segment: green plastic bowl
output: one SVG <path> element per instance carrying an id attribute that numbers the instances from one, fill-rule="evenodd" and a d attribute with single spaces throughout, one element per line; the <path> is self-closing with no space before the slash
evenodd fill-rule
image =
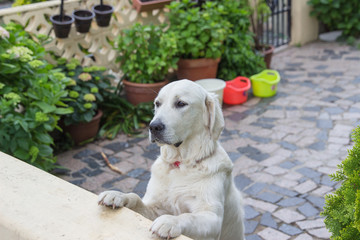
<path id="1" fill-rule="evenodd" d="M 277 86 L 280 80 L 280 76 L 278 72 L 276 70 L 272 70 L 266 69 L 259 73 L 250 77 L 252 83 L 253 93 L 255 96 L 260 97 L 271 97 L 275 95 L 277 91 Z"/>

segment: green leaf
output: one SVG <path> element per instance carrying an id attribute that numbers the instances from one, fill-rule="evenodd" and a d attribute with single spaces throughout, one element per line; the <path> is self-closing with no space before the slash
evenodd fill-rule
<path id="1" fill-rule="evenodd" d="M 94 115 L 90 112 L 86 112 L 83 116 L 86 122 L 90 122 L 92 120 L 93 116 Z"/>
<path id="2" fill-rule="evenodd" d="M 51 147 L 47 145 L 42 144 L 38 146 L 39 150 L 39 155 L 43 157 L 48 157 L 52 155 L 53 151 Z"/>
<path id="3" fill-rule="evenodd" d="M 35 94 L 29 91 L 27 93 L 27 97 L 28 95 L 31 99 L 32 98 L 36 100 L 40 100 L 39 96 L 38 96 Z"/>
<path id="4" fill-rule="evenodd" d="M 52 138 L 49 134 L 45 133 L 41 133 L 37 132 L 36 134 L 35 132 L 35 138 L 42 143 L 49 144 L 53 143 L 53 139 Z"/>
<path id="5" fill-rule="evenodd" d="M 49 132 L 53 131 L 54 129 L 55 128 L 51 125 L 47 123 L 45 123 L 41 126 L 45 127 L 43 128 Z"/>
<path id="6" fill-rule="evenodd" d="M 20 120 L 22 121 L 17 121 L 17 123 L 19 123 L 22 128 L 27 132 L 29 131 L 29 127 L 28 123 L 24 120 Z"/>
<path id="7" fill-rule="evenodd" d="M 8 74 L 12 74 L 17 72 L 21 70 L 21 67 L 18 65 L 14 65 L 5 63 L 1 63 L 1 64 L 0 68 L 2 73 Z"/>
<path id="8" fill-rule="evenodd" d="M 36 102 L 33 104 L 37 106 L 45 113 L 50 113 L 55 111 L 56 109 L 56 107 L 47 103 L 43 102 Z"/>
<path id="9" fill-rule="evenodd" d="M 21 138 L 17 139 L 18 146 L 24 150 L 28 150 L 29 148 L 29 139 L 25 138 Z"/>
<path id="10" fill-rule="evenodd" d="M 72 108 L 56 108 L 56 110 L 54 112 L 55 114 L 62 115 L 70 114 L 74 112 L 74 109 Z"/>
<path id="11" fill-rule="evenodd" d="M 14 156 L 22 160 L 27 160 L 31 157 L 30 156 L 27 152 L 22 149 L 18 148 L 14 153 Z"/>
<path id="12" fill-rule="evenodd" d="M 35 146 L 31 146 L 29 153 L 31 155 L 31 159 L 30 162 L 33 163 L 35 162 L 37 158 L 39 153 L 39 149 Z"/>

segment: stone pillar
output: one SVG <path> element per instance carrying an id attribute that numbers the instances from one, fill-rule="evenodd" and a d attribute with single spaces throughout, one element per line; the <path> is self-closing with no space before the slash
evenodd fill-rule
<path id="1" fill-rule="evenodd" d="M 290 45 L 298 45 L 298 44 L 302 45 L 307 43 L 318 39 L 319 31 L 319 25 L 318 20 L 314 17 L 310 17 L 311 6 L 307 5 L 308 0 L 292 0 L 292 5 L 291 9 L 292 13 L 291 40 Z"/>

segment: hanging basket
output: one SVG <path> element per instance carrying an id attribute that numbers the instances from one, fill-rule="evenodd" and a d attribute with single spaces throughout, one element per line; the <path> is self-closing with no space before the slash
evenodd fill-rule
<path id="1" fill-rule="evenodd" d="M 73 17 L 68 15 L 64 15 L 62 21 L 60 15 L 52 15 L 50 18 L 51 23 L 52 21 L 54 31 L 57 38 L 67 38 L 70 32 L 72 23 L 74 22 L 74 18 Z"/>
<path id="2" fill-rule="evenodd" d="M 75 21 L 75 25 L 77 32 L 81 33 L 85 33 L 89 32 L 92 20 L 93 19 L 95 15 L 92 11 L 86 10 L 75 10 L 72 15 L 74 17 Z"/>
<path id="3" fill-rule="evenodd" d="M 114 11 L 114 10 L 113 6 L 109 5 L 96 5 L 92 7 L 92 11 L 95 13 L 95 18 L 98 26 L 101 27 L 105 27 L 109 26 L 112 14 Z"/>

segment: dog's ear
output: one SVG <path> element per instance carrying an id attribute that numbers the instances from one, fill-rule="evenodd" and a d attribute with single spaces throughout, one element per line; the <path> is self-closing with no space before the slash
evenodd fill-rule
<path id="1" fill-rule="evenodd" d="M 204 117 L 206 118 L 204 122 L 207 123 L 207 126 L 210 132 L 211 138 L 216 141 L 219 137 L 224 127 L 224 120 L 221 108 L 217 97 L 216 94 L 211 93 L 207 93 L 206 99 L 205 100 L 206 112 Z"/>

